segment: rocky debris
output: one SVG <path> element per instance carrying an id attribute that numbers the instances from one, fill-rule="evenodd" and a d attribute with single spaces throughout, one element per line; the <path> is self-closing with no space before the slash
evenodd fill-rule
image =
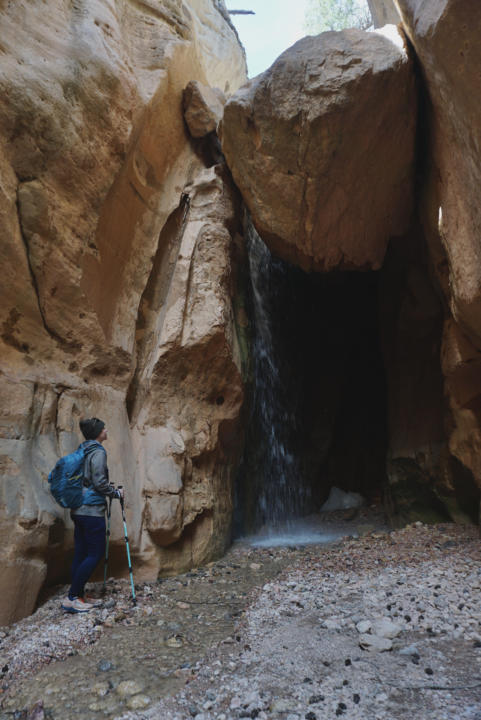
<path id="1" fill-rule="evenodd" d="M 413 68 L 396 29 L 388 37 L 378 32 L 367 33 L 356 30 L 324 33 L 315 37 L 306 37 L 284 52 L 266 72 L 250 81 L 227 101 L 220 129 L 223 150 L 230 169 L 261 237 L 276 254 L 306 269 L 313 270 L 380 268 L 389 238 L 407 231 L 411 217 L 416 103 Z"/>
<path id="2" fill-rule="evenodd" d="M 480 547 L 475 528 L 464 529 L 449 525 L 432 528 L 419 524 L 391 533 L 374 532 L 358 541 L 349 540 L 315 558 L 309 550 L 298 567 L 280 579 L 267 583 L 235 633 L 239 638 L 237 649 L 225 644 L 206 659 L 195 681 L 173 698 L 165 700 L 141 716 L 128 713 L 122 720 L 161 717 L 171 720 L 235 718 L 313 718 L 345 716 L 357 720 L 373 717 L 383 720 L 403 719 L 409 711 L 421 720 L 463 718 L 474 718 L 481 710 L 479 695 L 481 676 L 474 669 L 480 661 L 472 640 L 479 630 Z M 392 639 L 366 634 L 366 651 L 358 647 L 361 615 L 369 615 L 371 628 L 392 635 Z M 393 652 L 370 652 L 374 643 L 392 646 Z M 469 597 L 469 611 L 458 602 L 462 596 Z M 330 627 L 318 622 L 320 618 L 337 620 Z M 206 689 L 214 699 L 204 708 Z M 443 548 L 450 540 L 461 545 Z M 444 703 L 439 704 L 441 690 Z"/>
<path id="3" fill-rule="evenodd" d="M 146 720 L 160 717 L 170 720 L 223 720 L 253 717 L 268 719 L 344 716 L 358 720 L 373 716 L 381 720 L 402 720 L 408 711 L 421 720 L 474 719 L 481 710 L 480 696 L 481 628 L 481 550 L 477 528 L 447 524 L 430 527 L 418 523 L 396 532 L 374 530 L 360 539 L 346 538 L 333 546 L 263 549 L 237 545 L 225 559 L 156 584 L 139 586 L 139 610 L 128 609 L 128 582 L 112 582 L 109 590 L 120 607 L 125 607 L 126 618 L 104 632 L 91 646 L 77 639 L 72 650 L 79 653 L 71 660 L 41 669 L 38 663 L 45 661 L 42 631 L 49 617 L 50 652 L 61 627 L 73 619 L 59 614 L 57 601 L 51 600 L 33 616 L 3 630 L 2 649 L 7 657 L 15 649 L 12 672 L 7 671 L 2 711 L 31 709 L 41 698 L 47 714 L 61 707 L 65 720 L 76 717 L 87 695 L 90 711 L 127 720 Z M 248 576 L 256 592 L 238 597 L 236 606 L 243 609 L 235 625 L 224 621 L 224 603 L 234 603 L 232 590 L 244 588 Z M 392 651 L 374 653 L 372 628 L 391 636 Z M 174 633 L 190 639 L 182 649 L 172 649 L 169 661 L 161 644 Z M 92 656 L 121 667 L 96 677 Z M 85 641 L 89 636 L 89 616 L 75 619 Z M 141 690 L 120 699 L 118 689 L 127 681 L 137 683 L 129 689 Z M 369 622 L 365 650 L 359 647 L 361 622 Z M 199 628 L 209 642 L 201 646 L 193 628 Z M 180 601 L 191 604 L 192 614 L 177 606 Z M 75 700 L 73 706 L 65 707 L 65 691 Z M 29 654 L 35 656 L 37 665 L 23 665 Z M 147 649 L 146 638 L 157 635 L 156 644 Z M 134 659 L 130 666 L 125 660 L 130 651 Z M 148 606 L 153 608 L 152 616 L 143 615 Z M 254 562 L 263 570 L 251 570 Z M 217 608 L 213 614 L 204 614 L 210 608 Z M 102 695 L 108 682 L 109 693 Z M 30 653 L 25 652 L 28 637 Z"/>
<path id="4" fill-rule="evenodd" d="M 0 599 L 0 623 L 10 622 L 31 613 L 45 579 L 51 585 L 67 578 L 73 528 L 67 513 L 55 505 L 48 492 L 47 475 L 59 456 L 72 451 L 81 439 L 77 421 L 82 415 L 103 417 L 110 429 L 109 462 L 111 476 L 125 486 L 129 531 L 138 569 L 142 563 L 146 577 L 154 578 L 164 558 L 156 555 L 156 545 L 179 541 L 189 526 L 188 552 L 173 554 L 172 565 L 185 566 L 193 545 L 200 559 L 214 554 L 228 535 L 222 492 L 230 472 L 216 456 L 218 418 L 233 420 L 240 398 L 236 351 L 228 343 L 236 337 L 231 293 L 236 292 L 233 241 L 223 220 L 232 228 L 232 191 L 222 186 L 216 216 L 212 197 L 219 194 L 218 177 L 210 194 L 204 176 L 200 193 L 195 188 L 197 176 L 206 168 L 186 132 L 182 109 L 182 92 L 190 80 L 231 92 L 246 80 L 245 54 L 220 2 L 134 2 L 121 5 L 93 0 L 82 10 L 62 0 L 54 0 L 45 14 L 45 7 L 21 0 L 3 5 L 0 11 L 1 42 L 0 75 L 0 210 L 0 262 L 5 269 L 1 285 L 0 471 L 3 481 L 0 533 L 3 540 L 4 590 Z M 162 451 L 164 485 L 136 460 L 148 467 L 152 443 Z M 144 407 L 145 417 L 137 415 L 145 394 L 156 394 L 161 383 L 163 418 Z M 190 409 L 169 406 L 179 391 L 180 375 L 189 383 Z M 112 529 L 113 557 L 122 541 L 122 526 L 116 513 Z M 169 352 L 170 378 L 154 376 L 156 369 Z M 194 406 L 196 367 L 205 410 Z M 213 469 L 223 476 L 222 488 L 212 492 Z M 187 217 L 200 214 L 205 199 L 203 229 Z M 148 530 L 143 519 L 154 482 Z M 200 477 L 206 480 L 199 498 L 187 488 L 203 486 Z M 227 394 L 232 386 L 236 400 Z"/>
<path id="5" fill-rule="evenodd" d="M 222 640 L 230 647 L 237 645 L 235 626 L 248 599 L 248 592 L 260 583 L 275 576 L 300 553 L 299 549 L 279 548 L 274 555 L 270 550 L 254 550 L 247 545 L 231 549 L 222 560 L 158 582 L 137 584 L 137 608 L 131 605 L 129 581 L 109 579 L 103 606 L 81 616 L 65 615 L 60 609 L 60 599 L 66 592 L 62 589 L 29 618 L 4 629 L 0 653 L 3 659 L 1 682 L 0 705 L 7 712 L 21 712 L 32 707 L 41 696 L 47 711 L 66 720 L 95 711 L 113 717 L 127 709 L 143 709 L 167 693 L 176 692 L 197 674 L 206 650 Z"/>
<path id="6" fill-rule="evenodd" d="M 197 81 L 191 81 L 186 87 L 183 94 L 183 102 L 184 116 L 189 129 L 190 134 L 195 138 L 200 138 L 216 130 L 223 114 L 223 109 L 226 99 L 222 91 L 218 88 L 211 88 L 202 84 Z"/>

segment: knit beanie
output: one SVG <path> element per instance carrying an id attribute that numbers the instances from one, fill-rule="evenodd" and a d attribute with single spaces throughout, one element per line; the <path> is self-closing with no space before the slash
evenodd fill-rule
<path id="1" fill-rule="evenodd" d="M 86 440 L 94 440 L 98 437 L 105 426 L 105 423 L 101 420 L 97 418 L 91 418 L 87 419 L 80 420 L 80 429 Z"/>

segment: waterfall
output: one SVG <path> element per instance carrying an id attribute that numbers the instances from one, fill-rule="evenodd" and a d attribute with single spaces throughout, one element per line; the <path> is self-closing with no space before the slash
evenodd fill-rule
<path id="1" fill-rule="evenodd" d="M 288 282 L 287 264 L 273 257 L 248 218 L 245 224 L 252 293 L 253 317 L 253 366 L 254 384 L 251 421 L 249 425 L 243 469 L 249 476 L 245 478 L 251 489 L 251 496 L 249 512 L 251 524 L 256 528 L 263 526 L 274 528 L 300 515 L 307 502 L 308 489 L 303 482 L 300 464 L 297 459 L 295 447 L 298 430 L 296 423 L 295 400 L 296 377 L 289 364 L 289 352 L 284 352 L 286 340 L 285 334 L 294 318 L 282 317 L 282 310 L 278 302 L 282 295 L 286 296 L 286 289 Z"/>

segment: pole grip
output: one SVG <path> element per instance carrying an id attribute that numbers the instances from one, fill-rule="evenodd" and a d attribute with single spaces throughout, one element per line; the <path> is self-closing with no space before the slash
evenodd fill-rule
<path id="1" fill-rule="evenodd" d="M 124 508 L 124 500 L 123 493 L 122 493 L 119 499 L 121 505 L 122 511 Z M 117 488 L 117 490 L 123 490 L 123 486 L 122 485 L 118 485 Z"/>

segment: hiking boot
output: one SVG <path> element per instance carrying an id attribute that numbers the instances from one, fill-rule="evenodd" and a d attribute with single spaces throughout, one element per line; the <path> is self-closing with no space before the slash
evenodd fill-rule
<path id="1" fill-rule="evenodd" d="M 75 598 L 71 601 L 68 597 L 61 602 L 61 607 L 65 612 L 72 613 L 83 613 L 88 612 L 93 606 L 89 604 L 80 600 L 80 598 Z"/>
<path id="2" fill-rule="evenodd" d="M 95 598 L 88 596 L 80 597 L 79 595 L 78 600 L 85 604 L 89 605 L 94 608 L 99 607 L 103 605 L 103 601 L 104 600 Z"/>

